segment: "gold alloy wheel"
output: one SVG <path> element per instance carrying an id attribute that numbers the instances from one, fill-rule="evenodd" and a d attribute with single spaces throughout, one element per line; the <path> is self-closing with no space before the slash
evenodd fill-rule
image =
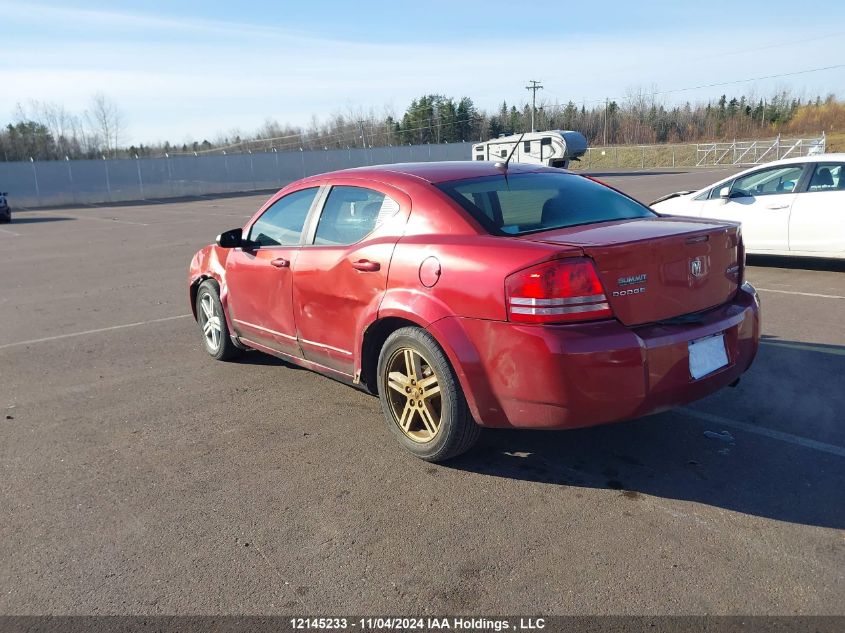
<path id="1" fill-rule="evenodd" d="M 432 366 L 419 352 L 410 348 L 400 348 L 393 353 L 387 363 L 383 387 L 386 394 L 393 420 L 407 437 L 416 442 L 423 443 L 432 441 L 438 434 L 441 423 L 442 405 L 439 382 Z"/>

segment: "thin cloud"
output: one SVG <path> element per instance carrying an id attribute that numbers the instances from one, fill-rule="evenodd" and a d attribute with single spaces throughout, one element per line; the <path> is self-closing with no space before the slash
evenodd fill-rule
<path id="1" fill-rule="evenodd" d="M 38 25 L 54 23 L 66 28 L 74 26 L 92 30 L 103 29 L 108 32 L 121 31 L 133 31 L 148 35 L 150 30 L 167 31 L 184 35 L 186 31 L 203 34 L 232 37 L 256 37 L 281 36 L 294 39 L 321 41 L 320 37 L 312 37 L 301 31 L 294 32 L 276 27 L 190 17 L 162 17 L 139 12 L 134 13 L 76 8 L 68 8 L 49 4 L 8 2 L 0 1 L 0 9 L 4 22 L 18 20 Z"/>
<path id="2" fill-rule="evenodd" d="M 589 35 L 584 34 L 538 39 L 529 33 L 510 38 L 503 49 L 498 38 L 482 35 L 433 44 L 410 37 L 409 43 L 336 39 L 276 28 L 193 18 L 189 20 L 107 11 L 0 2 L 7 24 L 5 50 L 0 62 L 5 88 L 0 94 L 0 115 L 12 116 L 16 103 L 33 99 L 56 102 L 78 112 L 86 108 L 91 94 L 102 91 L 118 102 L 127 114 L 132 143 L 162 138 L 213 137 L 217 131 L 237 127 L 252 131 L 270 117 L 297 125 L 307 125 L 312 114 L 322 118 L 355 109 L 383 111 L 384 104 L 396 104 L 399 116 L 412 99 L 427 92 L 472 97 L 480 108 L 494 110 L 504 101 L 518 105 L 528 97 L 523 87 L 528 78 L 543 79 L 546 88 L 538 95 L 541 101 L 583 103 L 626 94 L 628 87 L 656 85 L 658 90 L 715 83 L 811 67 L 807 60 L 838 59 L 837 40 L 822 33 L 818 38 L 800 37 L 789 28 L 767 29 L 767 41 L 784 42 L 784 46 L 751 54 L 743 29 L 721 28 L 719 56 L 714 58 L 709 31 L 699 26 L 667 31 L 658 38 L 641 33 Z M 751 82 L 745 85 L 666 96 L 666 102 L 711 98 L 718 92 L 740 93 L 752 89 L 766 95 L 783 82 Z M 811 96 L 843 83 L 844 71 L 796 78 L 791 84 L 805 86 Z M 8 24 L 9 19 L 39 24 L 22 35 Z"/>

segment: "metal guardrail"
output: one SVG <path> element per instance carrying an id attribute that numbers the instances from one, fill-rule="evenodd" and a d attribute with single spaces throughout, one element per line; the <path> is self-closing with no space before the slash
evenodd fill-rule
<path id="1" fill-rule="evenodd" d="M 640 169 L 685 167 L 734 166 L 751 166 L 785 158 L 818 154 L 826 152 L 826 138 L 823 133 L 820 137 L 803 139 L 778 137 L 774 139 L 705 143 L 634 145 L 621 145 L 590 147 L 580 161 L 571 162 L 569 168 L 573 170 L 622 169 Z"/>
<path id="2" fill-rule="evenodd" d="M 823 132 L 821 137 L 806 139 L 799 138 L 785 139 L 780 136 L 774 139 L 747 141 L 720 142 L 697 144 L 697 159 L 696 166 L 721 165 L 751 166 L 785 158 L 811 155 L 824 153 L 826 149 L 826 138 Z"/>

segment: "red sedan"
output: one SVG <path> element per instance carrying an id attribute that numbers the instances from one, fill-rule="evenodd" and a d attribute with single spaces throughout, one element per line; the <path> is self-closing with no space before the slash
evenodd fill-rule
<path id="1" fill-rule="evenodd" d="M 347 170 L 305 178 L 280 190 L 241 228 L 225 232 L 192 258 L 189 279 L 191 302 L 209 355 L 225 361 L 250 348 L 268 353 L 379 395 L 388 427 L 411 453 L 429 461 L 442 461 L 468 450 L 484 427 L 566 429 L 626 420 L 690 402 L 736 382 L 756 356 L 760 334 L 758 297 L 754 288 L 744 281 L 744 250 L 739 225 L 727 222 L 660 216 L 636 201 L 592 179 L 557 169 L 475 162 L 388 165 Z"/>

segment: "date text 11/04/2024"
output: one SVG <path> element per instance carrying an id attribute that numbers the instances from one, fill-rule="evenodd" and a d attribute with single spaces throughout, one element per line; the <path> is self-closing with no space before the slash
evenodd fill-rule
<path id="1" fill-rule="evenodd" d="M 476 631 L 535 630 L 545 629 L 546 623 L 544 618 L 522 617 L 513 620 L 480 618 L 454 617 L 430 617 L 424 618 L 402 617 L 367 617 L 354 619 L 325 617 L 296 617 L 290 619 L 291 629 L 300 630 L 419 630 L 423 631 L 438 630 Z"/>

